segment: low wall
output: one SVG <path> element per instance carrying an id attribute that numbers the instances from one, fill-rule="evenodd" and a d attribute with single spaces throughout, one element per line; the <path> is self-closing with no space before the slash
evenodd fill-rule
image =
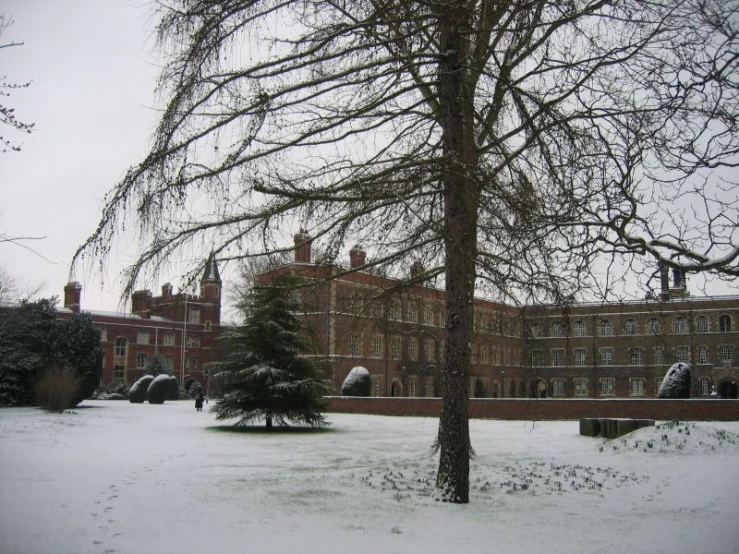
<path id="1" fill-rule="evenodd" d="M 739 421 L 739 400 L 699 399 L 673 400 L 647 399 L 469 399 L 469 414 L 471 418 L 515 420 L 563 420 L 587 418 L 624 418 L 670 420 L 704 420 Z M 327 397 L 329 412 L 405 416 L 423 416 L 438 417 L 441 409 L 441 400 L 437 398 L 341 397 Z"/>

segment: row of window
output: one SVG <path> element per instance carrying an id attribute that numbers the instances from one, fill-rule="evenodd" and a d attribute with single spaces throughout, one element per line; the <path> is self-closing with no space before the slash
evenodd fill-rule
<path id="1" fill-rule="evenodd" d="M 136 353 L 136 369 L 146 369 L 149 359 L 148 353 Z M 198 370 L 199 366 L 199 357 L 187 357 L 185 366 L 187 370 Z M 174 371 L 175 366 L 174 363 L 174 356 L 170 355 L 165 355 L 163 358 L 165 369 L 170 372 Z"/>
<path id="2" fill-rule="evenodd" d="M 117 337 L 115 343 L 115 355 L 125 357 L 125 353 L 129 340 L 123 337 Z M 201 345 L 201 338 L 196 335 L 188 335 L 186 338 L 186 347 L 191 348 L 199 348 Z M 175 346 L 175 335 L 172 333 L 165 333 L 162 337 L 162 346 Z M 136 344 L 143 345 L 149 345 L 149 332 L 138 332 Z"/>
<path id="3" fill-rule="evenodd" d="M 598 366 L 614 366 L 614 348 L 598 348 Z M 734 345 L 720 345 L 716 350 L 718 362 L 734 362 Z M 633 348 L 628 350 L 629 365 L 643 365 L 645 361 L 645 350 L 641 348 Z M 673 362 L 690 363 L 690 346 L 679 346 L 674 348 Z M 551 349 L 550 354 L 551 366 L 560 367 L 566 365 L 565 349 Z M 588 362 L 588 349 L 574 349 L 573 354 L 573 366 L 587 366 Z M 709 351 L 709 346 L 698 346 L 695 364 L 710 364 Z M 544 354 L 543 350 L 531 350 L 531 366 L 545 366 Z M 652 363 L 656 365 L 665 364 L 665 349 L 659 347 L 653 349 Z"/>
<path id="4" fill-rule="evenodd" d="M 690 324 L 687 318 L 677 317 L 672 320 L 672 332 L 677 335 L 690 333 Z M 709 317 L 702 314 L 693 320 L 693 328 L 696 333 L 707 333 L 711 331 Z M 597 334 L 601 337 L 608 337 L 615 335 L 612 323 L 608 320 L 601 320 L 597 325 Z M 637 320 L 632 318 L 624 321 L 623 328 L 623 335 L 631 336 L 639 334 L 639 325 Z M 647 333 L 651 335 L 662 335 L 662 323 L 660 319 L 652 318 L 646 322 Z M 549 336 L 553 338 L 566 337 L 566 325 L 561 322 L 555 322 L 550 325 Z M 724 314 L 718 317 L 718 331 L 724 333 L 732 331 L 732 321 L 730 315 Z M 583 337 L 588 336 L 587 323 L 583 321 L 575 321 L 572 326 L 572 336 L 577 337 Z M 529 327 L 531 338 L 540 338 L 544 336 L 544 329 L 542 323 L 534 322 Z"/>
<path id="5" fill-rule="evenodd" d="M 392 335 L 389 339 L 387 356 L 393 360 L 406 359 L 412 361 L 417 361 L 422 358 L 424 361 L 435 362 L 443 359 L 444 353 L 444 342 L 432 338 L 420 339 L 413 337 L 408 337 L 404 339 L 398 335 Z M 516 353 L 513 348 L 503 349 L 496 347 L 480 346 L 473 348 L 472 363 L 485 365 L 490 364 L 496 365 L 513 364 L 518 364 Z M 383 346 L 384 335 L 380 333 L 372 334 L 369 346 L 369 357 L 376 358 L 382 358 L 385 354 Z M 350 353 L 351 357 L 364 357 L 364 352 L 361 334 L 352 334 L 349 341 Z M 404 353 L 403 348 L 404 341 L 406 349 Z"/>

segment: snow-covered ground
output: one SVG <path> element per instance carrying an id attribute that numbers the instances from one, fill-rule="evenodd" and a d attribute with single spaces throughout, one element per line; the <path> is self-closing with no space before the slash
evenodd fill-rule
<path id="1" fill-rule="evenodd" d="M 633 554 L 734 554 L 739 552 L 739 423 L 694 423 L 643 429 L 616 441 L 580 437 L 576 421 L 546 422 L 471 421 L 471 436 L 477 456 L 472 463 L 470 504 L 452 505 L 436 502 L 431 496 L 437 459 L 428 451 L 438 425 L 435 419 L 329 414 L 330 430 L 264 433 L 260 430 L 236 431 L 185 401 L 137 405 L 117 401 L 87 401 L 72 413 L 50 415 L 35 409 L 0 409 L 0 554 L 208 553 L 293 553 L 348 554 L 378 553 Z"/>

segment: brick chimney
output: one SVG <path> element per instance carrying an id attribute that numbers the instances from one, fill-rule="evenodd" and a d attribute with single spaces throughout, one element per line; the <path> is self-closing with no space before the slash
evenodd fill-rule
<path id="1" fill-rule="evenodd" d="M 660 299 L 664 301 L 670 299 L 669 286 L 669 271 L 667 267 L 660 261 L 658 265 L 660 277 Z"/>
<path id="2" fill-rule="evenodd" d="M 173 288 L 171 283 L 165 283 L 162 287 L 162 299 L 164 300 L 168 300 L 172 297 Z"/>
<path id="3" fill-rule="evenodd" d="M 307 231 L 301 228 L 300 232 L 294 236 L 295 252 L 295 262 L 304 263 L 311 263 L 311 246 L 312 238 L 307 232 Z"/>
<path id="4" fill-rule="evenodd" d="M 352 249 L 349 254 L 350 260 L 350 266 L 352 269 L 364 266 L 366 263 L 366 253 L 362 247 L 357 244 Z"/>
<path id="5" fill-rule="evenodd" d="M 75 313 L 79 313 L 81 308 L 81 292 L 82 288 L 79 282 L 69 282 L 64 288 L 64 307 L 69 309 Z"/>
<path id="6" fill-rule="evenodd" d="M 135 291 L 132 295 L 132 313 L 140 316 L 145 319 L 149 319 L 151 314 L 151 305 L 152 293 L 148 290 L 141 290 L 139 291 Z"/>

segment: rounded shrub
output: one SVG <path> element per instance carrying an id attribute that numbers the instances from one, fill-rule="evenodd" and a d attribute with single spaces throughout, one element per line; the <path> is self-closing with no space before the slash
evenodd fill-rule
<path id="1" fill-rule="evenodd" d="M 152 404 L 163 404 L 167 398 L 168 394 L 169 394 L 170 380 L 169 376 L 164 374 L 160 374 L 153 379 L 148 388 L 146 396 L 149 403 Z"/>
<path id="2" fill-rule="evenodd" d="M 167 394 L 167 400 L 180 400 L 180 395 L 179 384 L 177 378 L 174 376 L 170 376 L 168 385 Z"/>
<path id="3" fill-rule="evenodd" d="M 133 384 L 129 390 L 128 395 L 130 403 L 143 403 L 147 397 L 147 391 L 151 383 L 154 379 L 154 377 L 150 375 L 144 375 Z"/>
<path id="4" fill-rule="evenodd" d="M 341 387 L 340 394 L 343 396 L 348 396 L 369 397 L 371 393 L 371 380 L 369 371 L 365 368 L 358 365 L 351 370 L 345 379 Z"/>

